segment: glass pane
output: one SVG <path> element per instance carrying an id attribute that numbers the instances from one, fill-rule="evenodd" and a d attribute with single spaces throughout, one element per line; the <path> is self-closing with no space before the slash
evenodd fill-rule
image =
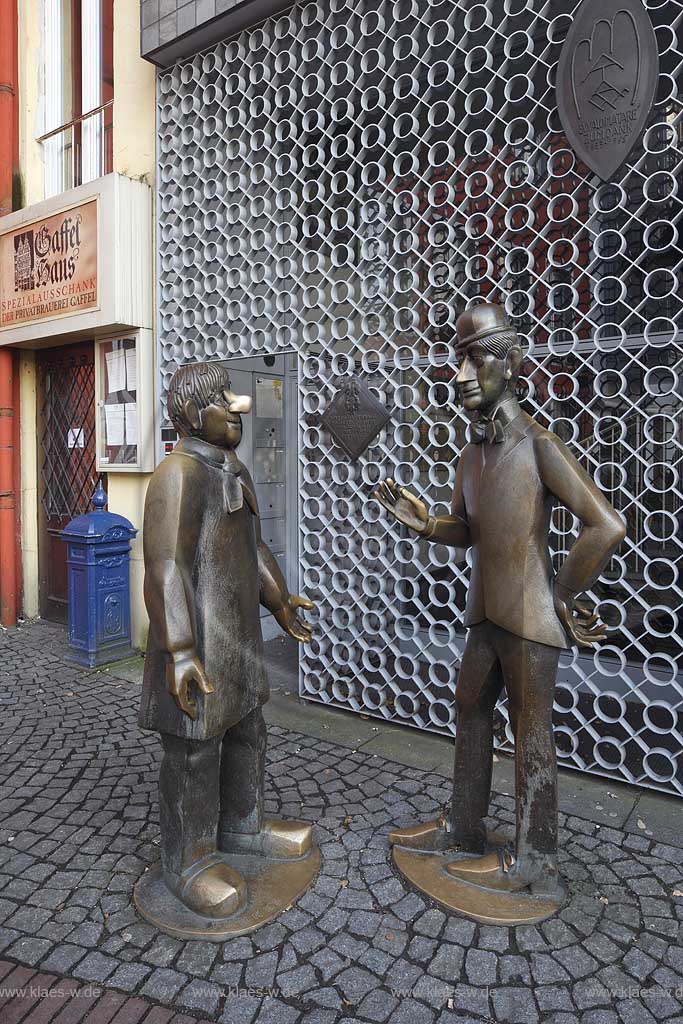
<path id="1" fill-rule="evenodd" d="M 138 428 L 139 416 L 137 400 L 137 349 L 135 337 L 102 342 L 98 346 L 100 393 L 98 397 L 100 424 L 99 459 L 101 465 L 136 465 L 138 461 Z"/>

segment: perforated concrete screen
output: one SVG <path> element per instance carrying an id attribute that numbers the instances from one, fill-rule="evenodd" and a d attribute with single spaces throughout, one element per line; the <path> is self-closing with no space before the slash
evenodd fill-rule
<path id="1" fill-rule="evenodd" d="M 452 347 L 455 317 L 466 305 L 485 298 L 505 303 L 526 340 L 525 407 L 564 438 L 625 518 L 629 537 L 590 596 L 611 630 L 597 655 L 562 655 L 555 718 L 558 751 L 566 765 L 683 794 L 681 636 L 681 287 L 681 105 L 679 99 L 683 2 L 649 0 L 662 60 L 657 105 L 647 134 L 614 184 L 602 184 L 569 152 L 557 115 L 553 84 L 560 47 L 571 20 L 572 3 L 537 0 L 329 2 L 301 5 L 159 76 L 159 204 L 161 369 L 164 388 L 178 361 L 297 349 L 299 356 L 299 457 L 301 589 L 318 602 L 316 638 L 302 655 L 300 685 L 304 697 L 425 729 L 455 731 L 454 684 L 464 644 L 461 617 L 469 569 L 452 551 L 424 544 L 389 524 L 370 496 L 374 482 L 388 474 L 425 496 L 436 512 L 445 511 L 467 422 L 456 404 Z M 354 465 L 320 428 L 319 417 L 341 378 L 355 369 L 393 411 L 392 422 Z M 578 528 L 570 514 L 556 512 L 551 543 L 559 565 Z M 503 704 L 497 741 L 509 749 L 513 740 Z"/>

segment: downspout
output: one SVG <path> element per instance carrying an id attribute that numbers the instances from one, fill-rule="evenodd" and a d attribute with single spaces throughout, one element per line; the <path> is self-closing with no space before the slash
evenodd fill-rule
<path id="1" fill-rule="evenodd" d="M 12 626 L 16 624 L 17 611 L 16 534 L 14 436 L 15 432 L 14 411 L 14 362 L 12 350 L 4 346 L 0 348 L 0 620 L 3 626 Z M 17 139 L 18 131 L 16 91 L 17 77 L 17 39 L 18 33 L 17 0 L 0 0 L 0 217 L 12 211 L 13 180 L 18 149 Z"/>

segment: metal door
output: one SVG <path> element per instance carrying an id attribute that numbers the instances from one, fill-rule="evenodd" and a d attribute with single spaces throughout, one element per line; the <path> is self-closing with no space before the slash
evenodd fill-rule
<path id="1" fill-rule="evenodd" d="M 38 414 L 39 536 L 39 600 L 41 617 L 64 623 L 68 617 L 66 550 L 59 536 L 60 532 L 71 519 L 87 511 L 97 481 L 95 435 L 94 355 L 93 343 L 86 343 L 41 351 L 37 357 L 39 392 Z"/>
<path id="2" fill-rule="evenodd" d="M 251 395 L 253 402 L 252 413 L 243 418 L 243 436 L 238 453 L 253 479 L 259 504 L 262 537 L 275 556 L 291 590 L 295 591 L 297 582 L 296 561 L 288 541 L 288 505 L 295 494 L 295 488 L 287 488 L 289 451 L 287 421 L 288 400 L 295 399 L 295 392 L 289 392 L 285 370 L 285 357 L 279 357 L 275 366 L 270 370 L 261 359 L 232 361 L 226 364 L 230 374 L 232 388 L 237 393 Z M 262 628 L 264 639 L 268 640 L 281 634 L 279 626 L 266 610 L 262 609 Z M 296 446 L 295 426 L 294 422 L 294 450 Z"/>

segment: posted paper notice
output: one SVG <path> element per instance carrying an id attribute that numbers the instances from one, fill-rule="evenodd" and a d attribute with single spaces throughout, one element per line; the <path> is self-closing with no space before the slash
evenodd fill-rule
<path id="1" fill-rule="evenodd" d="M 106 353 L 106 360 L 108 383 L 108 393 L 114 393 L 125 389 L 126 385 L 126 368 L 125 353 L 122 349 Z"/>
<path id="2" fill-rule="evenodd" d="M 137 392 L 137 357 L 136 348 L 125 350 L 126 375 L 127 383 L 127 390 L 130 392 Z"/>
<path id="3" fill-rule="evenodd" d="M 106 440 L 106 446 L 121 446 L 124 442 L 124 404 L 118 404 L 114 405 L 104 405 L 105 414 Z"/>
<path id="4" fill-rule="evenodd" d="M 128 445 L 137 445 L 137 403 L 126 403 L 123 405 L 125 421 L 125 443 Z"/>

